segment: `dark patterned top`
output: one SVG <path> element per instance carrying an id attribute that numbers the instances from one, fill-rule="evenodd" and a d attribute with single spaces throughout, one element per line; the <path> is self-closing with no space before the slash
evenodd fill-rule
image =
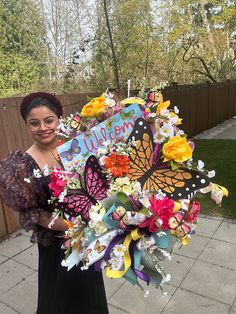
<path id="1" fill-rule="evenodd" d="M 15 152 L 11 153 L 4 159 L 0 161 L 0 196 L 8 207 L 10 207 L 19 212 L 19 219 L 22 226 L 26 231 L 33 230 L 33 233 L 31 237 L 31 242 L 37 242 L 45 246 L 51 245 L 56 236 L 60 234 L 59 232 L 47 229 L 37 224 L 40 217 L 43 212 L 48 212 L 49 216 L 53 209 L 48 203 L 48 199 L 50 199 L 51 195 L 48 185 L 50 177 L 43 176 L 39 178 L 33 177 L 33 169 L 39 169 L 39 167 L 33 158 L 28 154 L 18 150 Z M 30 179 L 30 183 L 27 183 L 26 179 Z"/>

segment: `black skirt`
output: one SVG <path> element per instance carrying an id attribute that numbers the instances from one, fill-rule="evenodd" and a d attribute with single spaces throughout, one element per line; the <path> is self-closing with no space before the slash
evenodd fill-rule
<path id="1" fill-rule="evenodd" d="M 102 273 L 94 270 L 92 266 L 87 270 L 81 271 L 80 266 L 75 266 L 70 270 L 68 272 L 66 267 L 61 266 L 61 262 L 64 257 L 64 253 L 60 246 L 60 241 L 56 240 L 52 245 L 45 247 L 39 244 L 38 246 L 39 252 L 38 288 L 38 303 L 37 314 L 108 314 L 108 309 Z"/>

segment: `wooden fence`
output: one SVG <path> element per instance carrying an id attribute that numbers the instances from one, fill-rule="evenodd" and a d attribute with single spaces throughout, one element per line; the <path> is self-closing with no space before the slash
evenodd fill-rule
<path id="1" fill-rule="evenodd" d="M 172 106 L 177 106 L 180 111 L 180 117 L 183 118 L 183 125 L 180 127 L 191 137 L 220 123 L 236 115 L 236 81 L 228 81 L 214 84 L 209 83 L 196 85 L 183 85 L 179 86 L 174 84 L 164 89 L 163 94 L 165 100 L 170 99 Z M 32 143 L 27 133 L 26 127 L 19 114 L 19 107 L 22 97 L 0 99 L 0 159 L 5 157 L 11 151 L 17 149 L 26 150 Z M 0 237 L 15 231 L 19 226 L 17 216 L 13 211 L 5 206 L 0 199 Z M 59 96 L 63 104 L 64 110 L 64 116 L 76 111 L 80 111 L 83 105 L 83 102 L 87 96 L 94 97 L 96 94 L 74 94 L 72 95 L 63 95 Z"/>

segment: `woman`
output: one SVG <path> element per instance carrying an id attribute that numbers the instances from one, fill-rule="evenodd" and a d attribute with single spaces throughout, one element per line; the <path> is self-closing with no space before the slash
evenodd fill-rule
<path id="1" fill-rule="evenodd" d="M 23 99 L 20 108 L 20 113 L 26 124 L 29 133 L 35 143 L 25 152 L 17 151 L 12 153 L 5 159 L 0 162 L 0 195 L 6 204 L 19 212 L 20 222 L 23 227 L 27 230 L 34 230 L 30 241 L 38 243 L 39 258 L 38 281 L 38 301 L 37 314 L 74 314 L 78 313 L 87 314 L 104 314 L 108 313 L 105 291 L 103 282 L 102 273 L 96 271 L 92 269 L 81 271 L 79 267 L 75 267 L 69 271 L 64 267 L 60 265 L 64 255 L 61 246 L 62 241 L 61 236 L 68 227 L 66 223 L 62 218 L 58 218 L 49 230 L 50 223 L 52 220 L 52 214 L 53 208 L 47 203 L 51 195 L 48 186 L 50 180 L 50 176 L 44 176 L 37 178 L 33 176 L 34 169 L 44 170 L 46 164 L 50 168 L 54 166 L 59 166 L 56 161 L 55 157 L 57 153 L 56 149 L 58 142 L 56 131 L 59 122 L 59 118 L 63 113 L 60 101 L 52 94 L 39 92 L 30 94 Z"/>

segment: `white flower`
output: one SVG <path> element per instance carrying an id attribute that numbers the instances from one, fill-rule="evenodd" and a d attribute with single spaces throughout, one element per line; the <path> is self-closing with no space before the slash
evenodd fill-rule
<path id="1" fill-rule="evenodd" d="M 101 206 L 102 205 L 98 203 L 96 204 L 91 206 L 89 214 L 90 215 L 90 219 L 96 222 L 101 221 L 103 217 L 106 212 L 106 209 L 105 208 Z"/>
<path id="2" fill-rule="evenodd" d="M 155 234 L 159 237 L 161 237 L 166 235 L 166 232 L 162 231 L 159 232 Z"/>
<path id="3" fill-rule="evenodd" d="M 124 245 L 120 244 L 116 245 L 115 245 L 113 249 L 113 252 L 114 256 L 120 258 L 118 257 L 123 257 L 124 255 L 125 250 L 126 252 L 126 247 Z"/>
<path id="4" fill-rule="evenodd" d="M 105 208 L 102 207 L 101 204 L 96 204 L 91 207 L 89 214 L 91 220 L 89 222 L 89 227 L 93 229 L 95 231 L 95 235 L 98 236 L 106 232 L 107 231 L 107 227 L 105 223 L 104 223 L 102 219 L 106 212 Z"/>
<path id="5" fill-rule="evenodd" d="M 109 262 L 110 266 L 112 270 L 120 270 L 123 264 L 123 259 L 121 258 L 114 257 L 110 259 Z"/>
<path id="6" fill-rule="evenodd" d="M 118 191 L 121 192 L 125 193 L 127 195 L 134 195 L 132 196 L 137 197 L 142 194 L 141 193 L 142 189 L 141 188 L 141 184 L 137 181 L 130 181 L 128 177 L 124 177 L 120 178 L 117 178 L 114 182 L 110 184 L 110 188 L 108 194 L 111 195 L 116 194 Z"/>
<path id="7" fill-rule="evenodd" d="M 146 290 L 144 294 L 144 298 L 147 298 L 149 295 L 149 290 Z"/>
<path id="8" fill-rule="evenodd" d="M 105 145 L 106 147 L 111 145 L 111 141 L 107 140 L 108 141 L 104 141 L 103 143 L 104 147 Z"/>
<path id="9" fill-rule="evenodd" d="M 189 158 L 187 162 L 187 167 L 189 168 L 193 167 L 192 166 L 193 159 L 191 158 Z"/>
<path id="10" fill-rule="evenodd" d="M 28 178 L 24 178 L 24 180 L 26 183 L 30 183 L 32 181 Z"/>
<path id="11" fill-rule="evenodd" d="M 102 154 L 103 155 L 107 153 L 107 150 L 105 148 L 99 147 L 97 151 L 99 153 L 97 154 Z"/>
<path id="12" fill-rule="evenodd" d="M 175 114 L 178 114 L 179 112 L 179 110 L 177 106 L 174 106 L 174 110 Z"/>
<path id="13" fill-rule="evenodd" d="M 168 274 L 163 278 L 162 283 L 162 284 L 170 281 L 171 280 L 171 276 L 172 275 Z"/>
<path id="14" fill-rule="evenodd" d="M 161 226 L 162 226 L 163 222 L 163 220 L 159 218 L 158 220 L 157 218 L 158 225 Z"/>
<path id="15" fill-rule="evenodd" d="M 187 210 L 189 209 L 190 200 L 186 199 L 181 199 L 180 201 L 181 207 L 182 209 Z"/>
<path id="16" fill-rule="evenodd" d="M 157 194 L 155 194 L 156 199 L 161 200 L 167 195 L 161 191 L 163 190 L 159 189 L 157 192 Z"/>
<path id="17" fill-rule="evenodd" d="M 42 177 L 40 169 L 33 169 L 33 175 L 35 178 L 39 178 Z"/>
<path id="18" fill-rule="evenodd" d="M 114 107 L 116 105 L 116 101 L 114 99 L 110 98 L 106 98 L 105 102 L 108 107 Z"/>
<path id="19" fill-rule="evenodd" d="M 100 164 L 103 165 L 105 164 L 105 159 L 106 161 L 107 156 L 104 155 L 100 157 L 99 160 Z"/>
<path id="20" fill-rule="evenodd" d="M 67 190 L 65 190 L 61 192 L 58 198 L 58 202 L 63 202 L 64 200 L 64 198 L 67 194 Z"/>
<path id="21" fill-rule="evenodd" d="M 153 136 L 154 142 L 158 144 L 160 144 L 165 140 L 165 136 L 162 135 L 164 134 L 162 134 L 158 131 L 159 132 L 155 132 Z"/>
<path id="22" fill-rule="evenodd" d="M 156 113 L 155 113 L 152 112 L 148 114 L 148 118 L 155 118 L 156 117 Z"/>
<path id="23" fill-rule="evenodd" d="M 46 163 L 43 167 L 43 174 L 44 176 L 48 176 L 49 174 L 49 169 L 47 164 Z"/>
<path id="24" fill-rule="evenodd" d="M 164 123 L 162 127 L 160 129 L 160 134 L 164 136 L 162 137 L 170 137 L 170 138 L 174 136 L 174 130 L 172 125 L 168 123 L 169 124 Z"/>
<path id="25" fill-rule="evenodd" d="M 198 164 L 197 168 L 199 171 L 203 171 L 204 169 L 204 162 L 200 160 L 198 160 Z"/>
<path id="26" fill-rule="evenodd" d="M 176 116 L 171 117 L 169 118 L 169 122 L 171 125 L 175 125 L 177 123 L 178 119 L 178 117 Z"/>
<path id="27" fill-rule="evenodd" d="M 208 171 L 208 177 L 211 178 L 215 177 L 215 170 L 210 170 L 212 171 Z"/>
<path id="28" fill-rule="evenodd" d="M 91 220 L 90 222 L 89 220 L 89 227 L 93 229 L 95 231 L 95 235 L 98 236 L 102 235 L 103 234 L 108 230 L 107 226 L 103 221 L 99 221 L 95 222 Z"/>
<path id="29" fill-rule="evenodd" d="M 149 199 L 147 198 L 141 197 L 140 196 L 139 201 L 144 207 L 149 208 L 151 204 L 150 203 Z"/>
<path id="30" fill-rule="evenodd" d="M 169 116 L 169 110 L 166 108 L 164 108 L 160 111 L 160 115 L 165 116 Z"/>
<path id="31" fill-rule="evenodd" d="M 183 136 L 184 135 L 184 131 L 179 129 L 176 133 L 176 136 Z"/>

